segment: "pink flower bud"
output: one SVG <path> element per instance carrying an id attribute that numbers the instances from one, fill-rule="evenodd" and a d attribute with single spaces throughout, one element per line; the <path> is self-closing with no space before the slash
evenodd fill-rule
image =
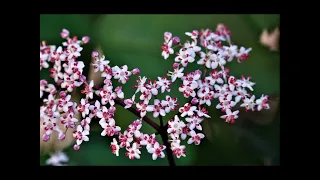
<path id="1" fill-rule="evenodd" d="M 117 109 L 113 106 L 112 105 L 109 109 L 109 113 L 114 113 L 116 110 Z"/>
<path id="2" fill-rule="evenodd" d="M 196 70 L 195 73 L 201 75 L 203 73 L 199 70 Z"/>
<path id="3" fill-rule="evenodd" d="M 199 32 L 197 30 L 193 30 L 192 33 L 193 36 L 198 36 Z"/>
<path id="4" fill-rule="evenodd" d="M 47 85 L 47 81 L 45 80 L 40 80 L 40 84 L 43 86 L 46 86 Z"/>
<path id="5" fill-rule="evenodd" d="M 174 69 L 178 69 L 179 68 L 179 64 L 178 63 L 174 63 L 172 67 Z"/>
<path id="6" fill-rule="evenodd" d="M 69 37 L 69 31 L 67 29 L 63 29 L 61 33 L 60 32 L 61 37 L 65 39 L 65 38 Z"/>
<path id="7" fill-rule="evenodd" d="M 60 140 L 64 140 L 66 136 L 63 132 L 60 132 L 59 135 L 58 139 Z"/>
<path id="8" fill-rule="evenodd" d="M 137 68 L 136 68 L 132 70 L 132 74 L 135 75 L 136 75 L 140 74 L 140 70 Z"/>
<path id="9" fill-rule="evenodd" d="M 122 86 L 118 86 L 115 88 L 115 92 L 120 93 L 122 90 Z"/>
<path id="10" fill-rule="evenodd" d="M 173 38 L 173 43 L 175 44 L 179 44 L 180 42 L 180 38 L 176 36 L 174 37 Z"/>
<path id="11" fill-rule="evenodd" d="M 60 97 L 61 98 L 67 97 L 65 96 L 67 95 L 65 91 L 62 91 L 59 93 Z"/>
<path id="12" fill-rule="evenodd" d="M 99 56 L 99 52 L 97 51 L 93 51 L 92 54 L 93 59 L 94 58 Z"/>
<path id="13" fill-rule="evenodd" d="M 191 102 L 193 105 L 197 104 L 199 102 L 197 98 L 193 98 Z"/>
<path id="14" fill-rule="evenodd" d="M 77 151 L 78 150 L 80 149 L 80 146 L 76 144 L 73 146 L 73 149 Z"/>
<path id="15" fill-rule="evenodd" d="M 167 42 L 170 38 L 171 40 L 172 35 L 173 34 L 169 32 L 165 32 L 164 34 L 164 38 Z"/>
<path id="16" fill-rule="evenodd" d="M 42 136 L 42 140 L 45 142 L 49 141 L 50 140 L 50 136 L 46 134 L 45 134 Z"/>
<path id="17" fill-rule="evenodd" d="M 82 38 L 82 42 L 85 44 L 86 44 L 90 41 L 90 37 L 89 36 L 85 36 Z"/>

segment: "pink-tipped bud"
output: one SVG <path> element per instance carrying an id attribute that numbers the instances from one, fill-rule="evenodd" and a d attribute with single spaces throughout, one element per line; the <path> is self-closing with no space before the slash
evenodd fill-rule
<path id="1" fill-rule="evenodd" d="M 179 68 L 179 64 L 178 63 L 174 63 L 172 67 L 174 69 L 178 69 Z"/>
<path id="2" fill-rule="evenodd" d="M 80 149 L 80 146 L 76 144 L 73 146 L 73 149 L 77 151 L 78 150 Z"/>
<path id="3" fill-rule="evenodd" d="M 49 141 L 50 140 L 50 136 L 46 134 L 45 134 L 42 136 L 42 140 L 45 142 Z"/>
<path id="4" fill-rule="evenodd" d="M 197 74 L 201 75 L 203 73 L 199 70 L 197 70 L 196 69 L 195 74 Z"/>
<path id="5" fill-rule="evenodd" d="M 80 81 L 83 82 L 87 81 L 86 80 L 86 76 L 82 75 L 80 77 Z"/>
<path id="6" fill-rule="evenodd" d="M 43 86 L 46 86 L 47 85 L 47 81 L 45 80 L 40 80 L 40 84 Z"/>
<path id="7" fill-rule="evenodd" d="M 111 106 L 109 109 L 109 113 L 115 113 L 116 109 L 114 106 Z"/>
<path id="8" fill-rule="evenodd" d="M 192 104 L 195 105 L 199 103 L 197 102 L 199 102 L 197 98 L 193 98 L 191 101 Z"/>
<path id="9" fill-rule="evenodd" d="M 164 36 L 165 41 L 167 41 L 171 39 L 172 37 L 172 33 L 168 32 L 166 32 L 165 31 Z"/>
<path id="10" fill-rule="evenodd" d="M 136 68 L 132 70 L 132 74 L 135 75 L 136 75 L 140 74 L 140 70 L 137 68 Z"/>
<path id="11" fill-rule="evenodd" d="M 119 93 L 122 92 L 122 86 L 118 86 L 115 88 L 115 92 Z"/>
<path id="12" fill-rule="evenodd" d="M 85 44 L 86 44 L 90 41 L 90 37 L 89 36 L 85 36 L 82 38 L 82 42 Z"/>
<path id="13" fill-rule="evenodd" d="M 93 51 L 92 54 L 93 59 L 94 58 L 99 56 L 99 52 L 97 51 Z"/>
<path id="14" fill-rule="evenodd" d="M 66 136 L 63 132 L 60 132 L 58 138 L 60 140 L 64 140 Z"/>
<path id="15" fill-rule="evenodd" d="M 62 91 L 59 93 L 60 97 L 61 98 L 65 98 L 67 94 L 66 93 L 65 91 Z"/>
<path id="16" fill-rule="evenodd" d="M 63 29 L 61 33 L 60 32 L 61 37 L 65 39 L 65 38 L 69 37 L 69 31 L 67 29 Z"/>
<path id="17" fill-rule="evenodd" d="M 193 36 L 198 36 L 199 32 L 197 30 L 193 30 L 192 33 Z"/>
<path id="18" fill-rule="evenodd" d="M 173 38 L 173 43 L 175 44 L 179 44 L 180 42 L 180 38 L 176 36 L 174 37 Z"/>

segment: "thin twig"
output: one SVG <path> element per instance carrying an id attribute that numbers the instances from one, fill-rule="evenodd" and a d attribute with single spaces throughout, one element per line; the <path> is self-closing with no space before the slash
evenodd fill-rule
<path id="1" fill-rule="evenodd" d="M 158 125 L 146 116 L 145 116 L 141 119 L 143 120 L 155 129 L 157 132 L 161 132 L 161 129 L 159 125 Z M 131 107 L 129 108 L 127 108 L 127 110 L 139 117 L 141 118 L 140 113 L 141 112 L 138 112 L 135 108 Z M 127 106 L 126 105 L 123 100 L 117 98 L 113 101 L 115 101 L 115 104 L 117 104 L 123 107 Z"/>

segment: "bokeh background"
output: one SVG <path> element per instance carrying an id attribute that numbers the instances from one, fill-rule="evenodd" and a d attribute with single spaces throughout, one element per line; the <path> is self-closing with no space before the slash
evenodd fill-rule
<path id="1" fill-rule="evenodd" d="M 161 56 L 161 51 L 160 47 L 163 42 L 163 32 L 169 31 L 176 35 L 180 36 L 182 40 L 186 40 L 185 32 L 189 32 L 195 29 L 216 28 L 217 23 L 223 23 L 232 31 L 232 43 L 248 48 L 252 47 L 251 55 L 245 63 L 239 64 L 234 61 L 228 64 L 231 73 L 239 78 L 242 74 L 252 76 L 255 83 L 255 95 L 267 94 L 272 96 L 272 110 L 255 113 L 240 113 L 240 117 L 236 124 L 232 125 L 226 124 L 220 117 L 221 113 L 212 106 L 209 110 L 211 118 L 204 121 L 203 125 L 206 137 L 199 146 L 187 145 L 187 158 L 176 159 L 177 165 L 280 165 L 280 110 L 279 106 L 280 94 L 280 51 L 272 51 L 260 43 L 260 35 L 264 29 L 271 31 L 280 24 L 280 15 L 266 15 L 260 14 L 258 15 L 40 15 L 40 41 L 45 40 L 50 44 L 60 45 L 62 41 L 59 34 L 63 28 L 69 29 L 71 35 L 80 37 L 87 35 L 91 37 L 91 42 L 85 46 L 80 59 L 85 62 L 86 66 L 84 73 L 89 74 L 89 64 L 91 60 L 90 53 L 95 49 L 100 48 L 113 65 L 128 65 L 130 69 L 137 67 L 141 69 L 141 75 L 154 79 L 158 76 L 163 76 L 172 65 L 172 58 L 166 61 Z M 100 137 L 101 129 L 95 120 L 91 126 L 90 142 L 82 144 L 80 150 L 75 152 L 72 148 L 73 144 L 61 146 L 55 146 L 53 142 L 45 148 L 40 147 L 40 165 L 44 165 L 49 153 L 58 150 L 62 150 L 69 156 L 70 160 L 67 165 L 168 165 L 167 159 L 160 159 L 153 161 L 150 154 L 142 151 L 141 159 L 132 161 L 124 155 L 125 151 L 121 149 L 119 158 L 112 154 L 109 146 L 112 138 Z M 122 129 L 126 128 L 136 117 L 118 106 L 115 119 Z M 133 79 L 123 87 L 126 97 L 131 97 L 134 91 L 130 87 L 135 83 Z M 181 99 L 180 104 L 186 101 L 176 87 L 170 94 Z M 40 72 L 40 79 L 48 79 L 49 73 L 44 70 Z M 153 133 L 153 129 L 146 124 L 142 129 L 145 133 Z M 163 119 L 167 120 L 175 113 L 172 113 Z M 76 94 L 81 91 L 74 92 L 74 98 L 80 97 Z M 190 69 L 197 67 L 192 65 Z"/>

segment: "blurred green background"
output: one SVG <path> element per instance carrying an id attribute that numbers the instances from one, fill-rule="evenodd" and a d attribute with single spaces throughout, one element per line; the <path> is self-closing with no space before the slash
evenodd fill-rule
<path id="1" fill-rule="evenodd" d="M 216 28 L 217 23 L 223 23 L 232 31 L 232 43 L 248 48 L 252 47 L 251 55 L 245 63 L 239 64 L 234 61 L 228 64 L 231 73 L 237 77 L 243 74 L 253 76 L 252 80 L 256 82 L 255 95 L 267 94 L 279 98 L 280 94 L 280 53 L 271 51 L 259 43 L 260 33 L 265 29 L 271 30 L 280 24 L 280 15 L 258 15 L 40 15 L 40 41 L 46 40 L 48 44 L 60 45 L 62 41 L 59 34 L 62 28 L 68 29 L 71 35 L 81 37 L 87 35 L 91 36 L 91 42 L 85 46 L 80 60 L 84 61 L 88 67 L 90 60 L 91 51 L 100 46 L 106 56 L 106 59 L 111 60 L 111 65 L 128 65 L 130 70 L 136 67 L 141 69 L 141 75 L 154 79 L 158 76 L 163 76 L 172 65 L 172 58 L 166 61 L 161 57 L 161 46 L 163 42 L 163 32 L 169 31 L 185 40 L 184 32 L 189 32 L 195 29 Z M 203 124 L 207 138 L 198 146 L 192 145 L 187 145 L 187 158 L 176 159 L 177 165 L 280 165 L 280 115 L 278 105 L 274 110 L 267 113 L 249 114 L 240 113 L 240 118 L 235 125 L 229 125 L 219 118 L 221 114 L 212 106 L 209 111 L 212 118 L 206 120 Z M 100 136 L 101 129 L 94 122 L 88 143 L 82 143 L 80 151 L 74 151 L 71 147 L 64 150 L 70 159 L 69 165 L 168 165 L 166 158 L 153 161 L 150 154 L 142 151 L 141 159 L 132 161 L 124 156 L 125 150 L 121 149 L 119 158 L 112 154 L 109 146 L 112 138 Z M 116 121 L 123 130 L 137 117 L 117 106 Z M 129 98 L 135 90 L 129 88 L 135 83 L 133 79 L 122 88 Z M 180 105 L 185 101 L 177 90 L 173 90 L 170 95 L 180 98 Z M 153 133 L 152 129 L 148 125 L 144 125 L 142 131 L 146 133 Z M 40 164 L 44 164 L 45 160 L 50 156 L 40 154 Z M 48 78 L 48 72 L 42 70 L 39 78 Z M 193 70 L 197 66 L 190 66 L 187 70 Z M 88 73 L 87 67 L 84 73 Z M 174 88 L 179 86 L 175 83 Z"/>

